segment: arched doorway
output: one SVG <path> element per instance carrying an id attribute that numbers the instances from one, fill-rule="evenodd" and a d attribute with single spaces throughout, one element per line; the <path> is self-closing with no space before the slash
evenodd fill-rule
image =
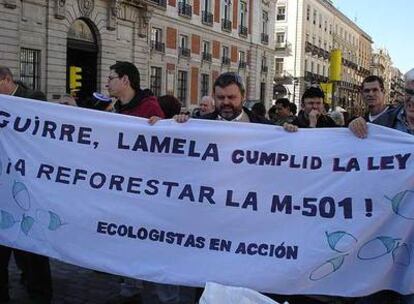
<path id="1" fill-rule="evenodd" d="M 67 83 L 66 87 L 67 93 L 75 94 L 79 106 L 84 107 L 91 107 L 90 100 L 92 93 L 96 91 L 97 87 L 97 71 L 98 49 L 97 39 L 95 33 L 86 20 L 81 19 L 77 19 L 71 26 L 68 33 L 67 44 Z M 81 69 L 77 74 L 83 79 L 79 80 L 81 86 L 76 90 L 71 90 L 70 85 L 70 67 L 77 67 Z"/>

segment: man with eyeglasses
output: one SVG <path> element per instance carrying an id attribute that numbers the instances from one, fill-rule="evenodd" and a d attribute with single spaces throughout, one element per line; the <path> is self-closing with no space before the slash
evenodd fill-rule
<path id="1" fill-rule="evenodd" d="M 140 87 L 140 75 L 138 70 L 135 65 L 129 62 L 118 62 L 110 67 L 110 72 L 108 77 L 106 86 L 111 97 L 117 98 L 117 101 L 114 106 L 117 113 L 145 118 L 149 118 L 153 116 L 157 116 L 164 119 L 164 115 L 156 97 L 152 95 L 149 90 L 142 90 Z"/>
<path id="2" fill-rule="evenodd" d="M 109 95 L 117 99 L 114 108 L 115 112 L 125 115 L 147 118 L 154 117 L 164 118 L 165 116 L 156 97 L 148 89 L 142 90 L 140 86 L 140 75 L 136 66 L 132 63 L 124 61 L 118 62 L 110 66 L 110 72 L 108 76 L 106 85 Z M 143 283 L 142 281 L 129 278 L 122 278 L 121 281 L 119 295 L 108 300 L 106 304 L 122 304 L 137 303 L 146 291 L 146 286 L 151 283 Z"/>
<path id="3" fill-rule="evenodd" d="M 0 303 L 6 303 L 10 300 L 8 284 L 9 280 L 8 275 L 8 266 L 12 251 L 14 255 L 17 266 L 22 271 L 21 282 L 25 284 L 31 300 L 35 303 L 47 304 L 51 302 L 52 296 L 52 282 L 49 261 L 48 257 L 0 245 Z M 8 67 L 0 66 L 0 94 L 10 95 L 18 97 L 42 100 L 46 100 L 45 94 L 40 91 L 33 91 L 21 82 L 14 80 L 12 72 Z"/>

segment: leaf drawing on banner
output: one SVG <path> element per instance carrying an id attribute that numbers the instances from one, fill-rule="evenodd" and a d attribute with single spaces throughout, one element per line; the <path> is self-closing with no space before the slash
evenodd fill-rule
<path id="1" fill-rule="evenodd" d="M 60 216 L 56 213 L 52 211 L 47 211 L 42 209 L 38 209 L 36 212 L 36 217 L 37 221 L 43 225 L 43 226 L 51 231 L 55 231 L 65 224 L 62 220 Z"/>
<path id="2" fill-rule="evenodd" d="M 327 239 L 329 245 L 331 249 L 337 252 L 342 253 L 349 252 L 354 246 L 357 242 L 358 240 L 351 234 L 344 231 L 336 231 L 331 233 L 325 232 Z"/>
<path id="3" fill-rule="evenodd" d="M 410 265 L 411 259 L 411 250 L 408 244 L 404 243 L 400 243 L 402 244 L 399 244 L 394 248 L 392 252 L 393 262 L 398 265 L 400 266 L 407 267 Z"/>
<path id="4" fill-rule="evenodd" d="M 15 201 L 18 206 L 25 211 L 28 211 L 30 208 L 30 196 L 26 186 L 22 183 L 15 180 L 13 186 L 12 190 L 12 194 Z"/>
<path id="5" fill-rule="evenodd" d="M 12 227 L 17 222 L 14 218 L 14 216 L 10 213 L 6 211 L 2 210 L 1 211 L 1 216 L 0 229 L 8 229 Z"/>
<path id="6" fill-rule="evenodd" d="M 396 245 L 399 239 L 395 239 L 391 237 L 385 236 L 379 236 L 369 241 L 362 245 L 358 252 L 358 258 L 362 260 L 370 260 L 379 258 L 392 252 Z"/>
<path id="7" fill-rule="evenodd" d="M 24 213 L 22 219 L 20 226 L 23 233 L 27 236 L 32 228 L 35 222 L 34 218 L 30 216 L 26 216 Z"/>
<path id="8" fill-rule="evenodd" d="M 414 220 L 414 191 L 412 190 L 407 190 L 400 192 L 395 195 L 391 198 L 387 196 L 384 197 L 390 201 L 391 201 L 391 204 L 393 212 L 398 215 L 406 219 L 413 220 Z"/>
<path id="9" fill-rule="evenodd" d="M 322 279 L 326 277 L 340 269 L 344 262 L 345 256 L 347 256 L 347 254 L 345 254 L 328 260 L 324 263 L 312 271 L 309 277 L 309 279 L 313 281 L 317 281 Z"/>

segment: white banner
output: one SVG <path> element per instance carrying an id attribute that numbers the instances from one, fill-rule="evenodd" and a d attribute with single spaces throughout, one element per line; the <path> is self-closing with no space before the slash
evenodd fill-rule
<path id="1" fill-rule="evenodd" d="M 0 243 L 50 256 L 66 262 L 107 272 L 158 282 L 202 287 L 206 281 L 251 288 L 263 292 L 290 294 L 318 294 L 352 296 L 365 295 L 381 289 L 390 289 L 406 294 L 414 292 L 413 246 L 414 242 L 414 162 L 413 151 L 414 137 L 391 129 L 370 125 L 368 139 L 357 139 L 346 129 L 303 129 L 293 134 L 283 131 L 280 127 L 255 124 L 192 120 L 182 125 L 167 119 L 151 126 L 143 119 L 10 97 L 0 96 L 0 213 Z"/>

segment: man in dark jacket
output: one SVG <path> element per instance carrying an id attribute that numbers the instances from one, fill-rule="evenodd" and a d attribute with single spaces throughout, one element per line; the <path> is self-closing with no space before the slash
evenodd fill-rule
<path id="1" fill-rule="evenodd" d="M 323 99 L 324 99 L 324 95 L 323 91 L 319 88 L 315 87 L 311 87 L 306 90 L 302 96 L 302 110 L 299 112 L 298 117 L 291 123 L 301 128 L 317 128 L 332 127 L 336 127 L 335 122 L 325 113 Z"/>
<path id="2" fill-rule="evenodd" d="M 140 87 L 140 77 L 139 72 L 135 65 L 129 62 L 118 62 L 110 67 L 110 73 L 108 77 L 107 88 L 110 96 L 118 98 L 115 107 L 116 112 L 127 115 L 148 118 L 155 116 L 162 118 L 164 118 L 164 113 L 163 113 L 156 97 L 151 94 L 149 90 L 142 90 Z"/>
<path id="3" fill-rule="evenodd" d="M 43 256 L 28 252 L 23 251 L 0 245 L 0 303 L 5 303 L 9 301 L 8 282 L 8 266 L 10 258 L 12 252 L 14 252 L 15 259 L 18 266 L 22 271 L 22 280 L 26 285 L 30 296 L 35 303 L 46 304 L 50 303 L 52 296 L 52 286 L 50 269 L 48 257 Z M 45 93 L 38 91 L 34 91 L 30 89 L 22 83 L 15 81 L 9 68 L 0 65 L 0 94 L 5 94 L 20 97 L 42 100 L 46 100 Z"/>
<path id="4" fill-rule="evenodd" d="M 272 124 L 270 121 L 253 113 L 253 112 L 242 106 L 245 99 L 245 88 L 241 77 L 237 73 L 231 72 L 227 72 L 220 75 L 215 81 L 213 87 L 213 97 L 215 101 L 215 111 L 200 117 L 201 119 L 218 120 L 226 121 L 247 122 L 255 123 Z M 177 122 L 184 122 L 188 120 L 189 116 L 185 114 L 181 114 L 176 117 Z"/>

